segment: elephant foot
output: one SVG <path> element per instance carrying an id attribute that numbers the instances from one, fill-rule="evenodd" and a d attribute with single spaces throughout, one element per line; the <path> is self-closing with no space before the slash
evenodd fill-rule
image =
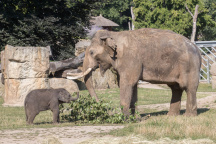
<path id="1" fill-rule="evenodd" d="M 33 122 L 26 122 L 26 125 L 33 125 Z"/>
<path id="2" fill-rule="evenodd" d="M 186 112 L 182 115 L 189 117 L 193 116 L 197 116 L 197 112 Z"/>
<path id="3" fill-rule="evenodd" d="M 180 111 L 174 112 L 175 111 L 170 111 L 166 114 L 169 116 L 176 116 L 180 115 Z"/>

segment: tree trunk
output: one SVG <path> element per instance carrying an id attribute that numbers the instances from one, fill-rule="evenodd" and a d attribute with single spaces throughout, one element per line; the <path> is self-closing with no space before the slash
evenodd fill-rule
<path id="1" fill-rule="evenodd" d="M 195 11 L 194 15 L 193 15 L 187 6 L 186 4 L 185 6 L 186 8 L 193 18 L 193 25 L 191 37 L 191 42 L 193 42 L 194 44 L 196 33 L 196 27 L 197 17 L 199 13 L 198 12 L 199 5 L 196 5 L 195 10 Z"/>
<path id="2" fill-rule="evenodd" d="M 134 12 L 133 11 L 133 7 L 131 7 L 131 11 L 132 23 L 132 30 L 136 29 L 135 28 L 134 24 L 135 18 Z"/>
<path id="3" fill-rule="evenodd" d="M 191 42 L 193 42 L 194 44 L 196 33 L 196 24 L 197 20 L 198 12 L 199 5 L 196 5 L 195 10 L 195 12 L 193 18 L 193 26 L 191 38 Z"/>
<path id="4" fill-rule="evenodd" d="M 131 30 L 131 25 L 130 21 L 128 22 L 129 30 Z"/>

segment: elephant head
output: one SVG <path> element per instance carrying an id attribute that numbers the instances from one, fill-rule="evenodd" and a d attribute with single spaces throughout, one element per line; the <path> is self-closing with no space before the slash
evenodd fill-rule
<path id="1" fill-rule="evenodd" d="M 91 78 L 92 76 L 92 71 L 96 69 L 99 65 L 101 75 L 103 76 L 107 69 L 108 69 L 112 66 L 113 66 L 115 61 L 117 52 L 116 50 L 117 46 L 116 47 L 115 41 L 112 35 L 111 36 L 111 32 L 104 30 L 97 32 L 92 40 L 92 42 L 90 46 L 87 49 L 85 53 L 85 56 L 83 66 L 83 72 L 78 74 L 70 73 L 66 74 L 68 75 L 67 78 L 70 79 L 76 79 L 80 78 L 84 76 L 84 80 L 87 88 L 91 96 L 96 98 L 96 101 L 100 101 L 99 100 L 92 86 Z"/>
<path id="2" fill-rule="evenodd" d="M 74 101 L 78 99 L 79 97 L 79 92 L 77 92 L 77 97 L 73 98 L 68 91 L 62 88 L 58 89 L 57 90 L 57 96 L 59 101 L 66 103 L 71 103 L 69 102 Z"/>

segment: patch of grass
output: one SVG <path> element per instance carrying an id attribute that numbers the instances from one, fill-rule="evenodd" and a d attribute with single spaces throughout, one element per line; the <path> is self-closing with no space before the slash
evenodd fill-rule
<path id="1" fill-rule="evenodd" d="M 200 83 L 198 88 L 198 92 L 216 92 L 216 89 L 212 89 L 212 88 L 211 84 L 205 83 Z"/>
<path id="2" fill-rule="evenodd" d="M 73 122 L 59 120 L 62 122 L 58 125 L 53 125 L 52 122 L 53 118 L 52 117 L 52 113 L 51 111 L 47 111 L 41 112 L 36 117 L 34 121 L 35 125 L 26 125 L 24 107 L 4 107 L 2 106 L 3 102 L 3 98 L 1 96 L 0 99 L 0 129 L 8 129 L 29 128 L 42 128 L 55 127 L 72 126 L 76 124 Z M 152 89 L 147 89 L 139 88 L 138 91 L 138 105 L 154 104 L 159 103 L 169 103 L 171 98 L 171 90 L 167 89 L 162 90 Z M 99 98 L 105 102 L 109 102 L 111 101 L 110 105 L 114 108 L 120 108 L 120 104 L 119 89 L 108 89 L 106 90 L 97 90 L 96 93 L 98 94 Z M 216 91 L 211 89 L 211 85 L 207 84 L 200 84 L 198 90 L 199 92 L 203 92 Z M 144 109 L 146 114 L 147 113 L 155 114 L 155 117 L 159 116 L 159 118 L 163 119 L 164 114 L 162 114 L 167 112 L 161 112 L 161 113 L 155 110 L 149 109 Z M 201 98 L 207 96 L 206 94 L 202 94 L 198 93 L 196 97 Z M 88 95 L 88 92 L 89 91 L 85 90 L 80 92 L 81 95 Z M 185 92 L 182 99 L 185 100 L 186 96 Z M 209 113 L 208 110 L 207 112 L 203 112 L 205 113 Z M 134 124 L 131 125 L 134 126 Z"/>
<path id="3" fill-rule="evenodd" d="M 200 114 L 196 117 L 189 117 L 181 116 L 183 115 L 173 117 L 164 115 L 151 116 L 150 118 L 146 120 L 141 122 L 142 123 L 131 124 L 126 127 L 125 128 L 113 131 L 109 134 L 111 134 L 115 136 L 127 136 L 132 134 L 139 135 L 143 135 L 149 140 L 157 140 L 161 138 L 165 138 L 167 137 L 171 139 L 175 139 L 175 140 L 191 138 L 192 140 L 199 139 L 208 138 L 216 142 L 216 133 L 215 129 L 216 125 L 215 121 L 216 117 L 216 110 L 212 109 Z"/>
<path id="4" fill-rule="evenodd" d="M 4 107 L 2 106 L 3 102 L 3 98 L 1 96 L 0 99 L 0 130 L 5 129 L 10 129 L 27 128 L 44 128 L 53 127 L 60 126 L 58 127 L 65 126 L 69 126 L 74 125 L 72 122 L 72 124 L 68 122 L 63 122 L 58 125 L 53 125 L 52 123 L 53 119 L 52 112 L 49 110 L 40 112 L 39 115 L 37 115 L 34 121 L 34 124 L 36 125 L 26 125 L 26 118 L 25 114 L 24 107 Z"/>
<path id="5" fill-rule="evenodd" d="M 141 105 L 156 104 L 165 103 L 169 103 L 171 99 L 172 93 L 170 89 L 152 89 L 138 88 L 138 104 L 136 105 Z M 99 98 L 104 101 L 107 102 L 111 101 L 113 106 L 116 107 L 120 107 L 120 90 L 118 89 L 108 89 L 106 90 L 97 90 L 96 93 L 97 93 Z M 209 85 L 203 84 L 202 83 L 199 87 L 200 90 L 198 91 L 202 92 L 205 91 L 205 87 L 209 87 Z M 197 98 L 202 98 L 207 96 L 207 94 L 199 93 L 197 93 Z M 186 100 L 186 94 L 187 93 L 183 92 L 182 100 Z M 88 94 L 88 91 L 86 90 L 80 92 L 84 95 Z M 213 91 L 212 88 L 211 91 Z"/>

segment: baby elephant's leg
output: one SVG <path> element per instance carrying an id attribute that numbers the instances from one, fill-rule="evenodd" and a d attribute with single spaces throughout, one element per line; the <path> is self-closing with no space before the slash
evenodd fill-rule
<path id="1" fill-rule="evenodd" d="M 59 112 L 60 114 L 59 109 L 55 108 L 57 109 L 54 109 L 52 110 L 53 114 L 53 123 L 56 123 L 54 124 L 59 123 Z"/>
<path id="2" fill-rule="evenodd" d="M 33 112 L 28 115 L 27 124 L 33 124 L 33 122 L 35 118 L 38 113 L 39 112 Z"/>

